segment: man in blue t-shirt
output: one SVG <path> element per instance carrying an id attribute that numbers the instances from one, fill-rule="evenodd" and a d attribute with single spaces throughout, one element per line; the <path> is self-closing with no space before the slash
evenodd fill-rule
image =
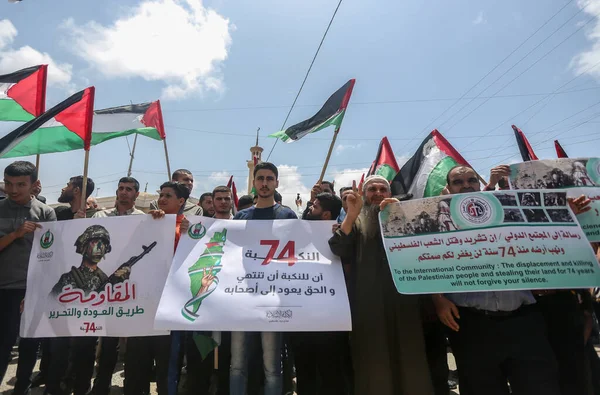
<path id="1" fill-rule="evenodd" d="M 254 168 L 254 187 L 257 192 L 258 198 L 256 205 L 243 210 L 237 213 L 233 219 L 248 220 L 297 219 L 296 213 L 289 208 L 275 202 L 274 197 L 276 189 L 279 185 L 277 167 L 271 163 L 261 162 Z M 282 363 L 281 358 L 282 334 L 278 332 L 260 332 L 262 344 L 265 380 L 264 395 L 281 395 L 282 389 Z M 230 395 L 246 395 L 248 368 L 248 356 L 250 351 L 249 332 L 232 332 L 230 386 Z"/>

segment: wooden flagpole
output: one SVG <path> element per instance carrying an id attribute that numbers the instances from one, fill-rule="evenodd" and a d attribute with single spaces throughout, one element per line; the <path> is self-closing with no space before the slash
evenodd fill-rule
<path id="1" fill-rule="evenodd" d="M 38 171 L 38 175 L 39 173 L 40 157 L 40 154 L 37 154 L 36 157 L 36 168 Z"/>
<path id="2" fill-rule="evenodd" d="M 132 166 L 134 158 L 138 135 L 136 132 L 134 139 L 132 150 L 130 154 L 130 159 L 129 166 L 127 174 L 128 177 L 130 177 L 132 173 Z"/>
<path id="3" fill-rule="evenodd" d="M 89 155 L 89 149 L 85 150 L 84 167 L 83 178 L 82 193 L 81 206 L 81 210 L 85 213 L 86 209 L 87 195 L 87 187 L 88 175 Z"/>
<path id="4" fill-rule="evenodd" d="M 319 178 L 318 185 L 322 182 L 326 172 L 328 164 L 339 132 L 340 128 L 341 127 L 337 126 L 334 132 L 334 135 L 332 141 L 330 145 L 329 150 L 322 169 L 321 174 Z"/>
<path id="5" fill-rule="evenodd" d="M 166 136 L 163 140 L 165 153 L 166 162 L 168 174 L 168 178 L 170 181 L 171 177 L 171 173 L 169 157 L 168 152 L 166 140 Z"/>

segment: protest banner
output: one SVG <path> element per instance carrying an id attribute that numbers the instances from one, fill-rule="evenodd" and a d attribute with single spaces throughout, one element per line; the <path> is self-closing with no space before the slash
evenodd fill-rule
<path id="1" fill-rule="evenodd" d="M 569 198 L 576 198 L 584 194 L 592 201 L 590 211 L 581 214 L 576 217 L 590 242 L 600 242 L 600 158 L 563 158 L 550 160 L 538 160 L 510 165 L 511 174 L 509 181 L 512 189 L 518 190 L 525 189 L 565 189 Z"/>
<path id="2" fill-rule="evenodd" d="M 600 285 L 600 268 L 590 245 L 567 203 L 565 190 L 524 190 L 519 192 L 507 191 L 467 193 L 401 202 L 387 206 L 380 214 L 380 224 L 387 256 L 397 290 L 401 293 L 416 294 L 530 289 L 587 288 Z M 526 202 L 534 198 L 535 206 Z"/>
<path id="3" fill-rule="evenodd" d="M 175 228 L 175 216 L 171 215 L 157 221 L 147 215 L 132 215 L 118 217 L 83 219 L 43 223 L 42 228 L 35 231 L 32 250 L 29 263 L 24 312 L 21 319 L 21 337 L 101 336 L 117 336 L 121 337 L 159 335 L 167 332 L 154 330 L 154 319 L 159 300 L 173 256 Z"/>
<path id="4" fill-rule="evenodd" d="M 190 227 L 186 235 L 182 235 L 160 302 L 155 323 L 156 329 L 234 331 L 351 331 L 350 311 L 342 267 L 339 259 L 332 254 L 328 245 L 333 221 L 269 220 L 219 220 L 203 217 L 188 216 Z"/>

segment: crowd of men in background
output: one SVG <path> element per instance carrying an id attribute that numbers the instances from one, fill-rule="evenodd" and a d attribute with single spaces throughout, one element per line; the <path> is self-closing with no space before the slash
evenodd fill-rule
<path id="1" fill-rule="evenodd" d="M 196 336 L 213 336 L 207 332 L 174 332 L 169 336 L 143 338 L 18 338 L 18 354 L 12 355 L 17 342 L 33 234 L 41 222 L 145 214 L 134 206 L 141 186 L 135 178 L 125 176 L 117 182 L 115 208 L 99 209 L 92 195 L 95 185 L 89 177 L 83 196 L 83 176 L 72 176 L 67 182 L 54 209 L 45 204 L 35 165 L 18 160 L 4 169 L 4 197 L 0 203 L 0 383 L 4 380 L 9 362 L 18 355 L 14 395 L 25 395 L 34 387 L 44 385 L 45 394 L 108 395 L 120 354 L 124 354 L 125 395 L 149 394 L 151 381 L 156 381 L 159 395 L 174 395 L 177 391 L 190 394 L 281 395 L 296 393 L 300 395 L 445 395 L 449 393 L 448 345 L 457 361 L 460 394 L 475 395 L 535 394 L 554 395 L 581 395 L 600 394 L 600 363 L 592 345 L 598 335 L 594 317 L 599 308 L 590 290 L 569 290 L 482 292 L 442 295 L 403 295 L 396 292 L 382 242 L 377 213 L 387 205 L 412 198 L 408 196 L 392 197 L 389 181 L 380 176 L 370 176 L 360 185 L 344 186 L 337 194 L 332 182 L 322 181 L 313 187 L 301 220 L 336 220 L 329 243 L 332 252 L 341 258 L 351 306 L 353 330 L 349 332 L 248 333 L 238 332 L 221 333 L 217 363 L 212 353 L 203 358 L 197 346 Z M 150 214 L 157 219 L 166 214 L 177 214 L 177 235 L 185 227 L 184 215 L 200 215 L 226 220 L 256 220 L 297 219 L 296 212 L 282 204 L 277 167 L 264 161 L 255 167 L 253 185 L 257 194 L 241 196 L 236 211 L 231 190 L 223 185 L 201 195 L 197 205 L 188 200 L 195 183 L 190 170 L 175 170 L 170 181 L 161 185 L 159 199 L 150 204 Z M 448 173 L 445 195 L 482 190 L 477 175 L 472 168 L 457 166 Z M 487 191 L 503 184 L 509 167 L 499 166 L 492 170 Z M 588 203 L 581 199 L 571 204 L 574 212 L 583 211 Z M 40 372 L 32 379 L 34 367 L 41 352 Z M 84 275 L 93 276 L 93 268 L 82 268 Z M 303 205 L 298 194 L 296 205 Z"/>

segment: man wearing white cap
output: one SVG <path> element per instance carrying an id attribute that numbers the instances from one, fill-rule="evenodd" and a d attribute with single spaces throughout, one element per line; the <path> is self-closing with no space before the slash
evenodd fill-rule
<path id="1" fill-rule="evenodd" d="M 426 356 L 418 296 L 402 295 L 398 293 L 394 284 L 384 249 L 380 232 L 378 214 L 385 206 L 399 200 L 391 197 L 390 183 L 383 177 L 375 175 L 366 178 L 360 193 L 353 182 L 353 191 L 347 197 L 347 214 L 340 227 L 329 241 L 332 252 L 353 265 L 354 291 L 351 303 L 352 309 L 353 329 L 351 343 L 355 377 L 355 393 L 363 395 L 385 395 L 408 394 L 433 395 L 433 390 Z"/>

